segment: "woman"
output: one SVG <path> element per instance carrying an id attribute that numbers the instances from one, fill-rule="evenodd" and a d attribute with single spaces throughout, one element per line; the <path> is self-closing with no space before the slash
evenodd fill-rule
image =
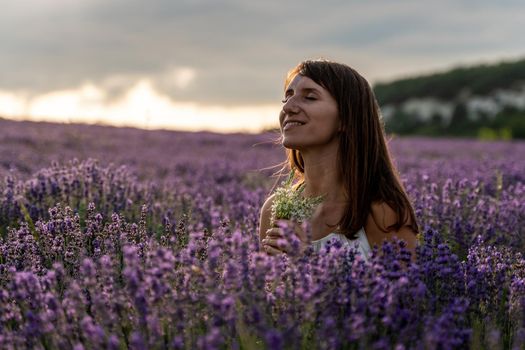
<path id="1" fill-rule="evenodd" d="M 323 196 L 323 200 L 311 218 L 311 242 L 307 238 L 298 225 L 294 228 L 300 240 L 301 251 L 311 244 L 317 250 L 331 238 L 339 239 L 345 244 L 357 244 L 362 258 L 367 259 L 373 245 L 381 246 L 384 240 L 396 237 L 405 241 L 414 258 L 418 230 L 413 209 L 390 158 L 386 143 L 378 105 L 372 90 L 366 80 L 353 69 L 346 65 L 325 60 L 303 61 L 289 72 L 285 84 L 285 94 L 279 120 L 283 147 L 287 149 L 288 163 L 297 175 L 297 183 L 304 187 L 303 195 L 309 197 Z M 269 254 L 291 253 L 292 246 L 279 225 L 271 226 L 271 211 L 274 195 L 266 200 L 261 210 L 259 234 L 263 249 Z"/>

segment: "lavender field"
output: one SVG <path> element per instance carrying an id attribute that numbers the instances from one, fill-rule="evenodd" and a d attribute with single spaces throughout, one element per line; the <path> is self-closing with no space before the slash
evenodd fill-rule
<path id="1" fill-rule="evenodd" d="M 384 243 L 366 263 L 350 249 L 333 244 L 318 254 L 309 249 L 304 256 L 268 256 L 259 251 L 258 230 L 259 208 L 278 179 L 271 176 L 285 158 L 283 148 L 274 142 L 278 134 L 226 135 L 15 122 L 0 120 L 0 349 L 468 349 L 525 349 L 525 143 L 393 138 L 389 146 L 415 208 L 421 232 L 416 262 L 412 262 L 403 242 Z"/>

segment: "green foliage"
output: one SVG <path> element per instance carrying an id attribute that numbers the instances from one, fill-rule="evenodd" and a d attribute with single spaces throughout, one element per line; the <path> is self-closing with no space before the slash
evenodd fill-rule
<path id="1" fill-rule="evenodd" d="M 490 115 L 481 114 L 474 118 L 470 115 L 464 102 L 462 94 L 484 96 L 498 89 L 513 89 L 520 86 L 525 80 L 525 59 L 512 62 L 503 62 L 493 65 L 482 65 L 470 67 L 461 67 L 445 72 L 394 81 L 394 82 L 377 84 L 374 88 L 375 95 L 380 105 L 392 105 L 397 106 L 396 111 L 387 121 L 385 126 L 386 132 L 404 135 L 414 134 L 428 136 L 453 136 L 478 138 L 484 140 L 496 140 L 525 139 L 525 111 L 507 107 L 495 115 Z M 399 107 L 402 103 L 411 98 L 431 98 L 441 101 L 450 101 L 456 104 L 449 123 L 445 123 L 442 116 L 436 114 L 428 120 L 422 120 L 419 115 L 408 114 L 402 111 Z"/>
<path id="2" fill-rule="evenodd" d="M 500 134 L 503 133 L 506 137 L 510 133 L 512 138 L 521 139 L 525 139 L 525 110 L 520 111 L 518 110 L 507 108 L 502 111 L 495 116 L 493 120 L 489 123 L 489 127 L 500 130 Z M 502 129 L 509 129 L 506 131 L 502 131 Z"/>
<path id="3" fill-rule="evenodd" d="M 461 135 L 462 131 L 469 127 L 470 122 L 468 114 L 468 111 L 464 103 L 460 103 L 455 106 L 451 119 L 451 120 L 447 128 L 450 134 L 455 135 Z"/>
<path id="4" fill-rule="evenodd" d="M 512 138 L 512 129 L 508 128 L 495 129 L 487 127 L 481 127 L 478 131 L 478 136 L 477 138 L 481 140 L 511 140 Z"/>
<path id="5" fill-rule="evenodd" d="M 475 120 L 468 118 L 463 104 L 458 104 L 453 113 L 450 123 L 446 127 L 439 115 L 434 116 L 428 121 L 423 121 L 414 115 L 407 114 L 401 111 L 396 112 L 388 121 L 385 125 L 385 130 L 389 133 L 393 133 L 401 135 L 407 135 L 414 134 L 428 136 L 443 136 L 447 135 L 452 136 L 477 138 L 481 140 L 502 140 L 525 139 L 525 111 L 505 109 L 492 118 L 482 116 Z"/>
<path id="6" fill-rule="evenodd" d="M 374 91 L 377 99 L 380 105 L 389 104 L 398 104 L 410 98 L 417 98 L 432 97 L 443 100 L 450 100 L 455 98 L 459 92 L 465 89 L 469 90 L 471 94 L 483 95 L 500 88 L 512 88 L 512 84 L 525 80 L 525 59 L 521 59 L 513 62 L 503 62 L 493 65 L 481 65 L 469 67 L 459 67 L 446 72 L 398 80 L 390 83 L 379 83 L 374 86 Z"/>
<path id="7" fill-rule="evenodd" d="M 410 134 L 423 127 L 424 123 L 420 120 L 412 115 L 404 112 L 399 109 L 393 116 L 390 121 L 385 124 L 386 130 L 391 133 L 402 134 L 400 135 Z"/>

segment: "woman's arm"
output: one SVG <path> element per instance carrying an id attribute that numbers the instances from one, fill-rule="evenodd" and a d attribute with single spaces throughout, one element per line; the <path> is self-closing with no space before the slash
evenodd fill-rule
<path id="1" fill-rule="evenodd" d="M 386 228 L 396 223 L 397 217 L 396 213 L 386 202 L 377 202 L 372 204 L 370 213 L 367 219 L 365 230 L 367 237 L 372 248 L 375 245 L 381 247 L 384 240 L 390 240 L 394 237 L 404 240 L 407 244 L 407 249 L 412 253 L 412 261 L 416 260 L 415 249 L 418 242 L 417 233 L 412 230 L 410 226 L 410 219 L 405 220 L 402 227 L 397 231 L 384 232 Z"/>
<path id="2" fill-rule="evenodd" d="M 271 228 L 271 207 L 273 203 L 273 200 L 275 195 L 273 194 L 269 196 L 261 208 L 259 226 L 259 238 L 260 242 L 266 237 L 267 233 L 266 231 Z"/>

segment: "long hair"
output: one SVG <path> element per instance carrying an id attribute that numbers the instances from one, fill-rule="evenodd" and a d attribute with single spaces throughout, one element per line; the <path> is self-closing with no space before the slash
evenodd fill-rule
<path id="1" fill-rule="evenodd" d="M 396 231 L 410 222 L 409 227 L 417 233 L 418 229 L 413 208 L 400 180 L 397 171 L 393 165 L 385 139 L 384 126 L 377 101 L 369 84 L 358 72 L 346 65 L 325 60 L 308 60 L 300 63 L 288 73 L 285 83 L 285 89 L 297 74 L 304 75 L 326 89 L 336 99 L 341 125 L 338 154 L 338 170 L 342 178 L 347 202 L 343 217 L 338 224 L 340 232 L 345 234 L 348 238 L 355 239 L 360 228 L 365 226 L 373 202 L 384 202 L 396 211 L 396 223 L 385 228 L 378 225 L 384 232 Z M 287 162 L 290 168 L 295 171 L 296 178 L 300 183 L 304 182 L 304 161 L 299 150 L 287 149 Z"/>

